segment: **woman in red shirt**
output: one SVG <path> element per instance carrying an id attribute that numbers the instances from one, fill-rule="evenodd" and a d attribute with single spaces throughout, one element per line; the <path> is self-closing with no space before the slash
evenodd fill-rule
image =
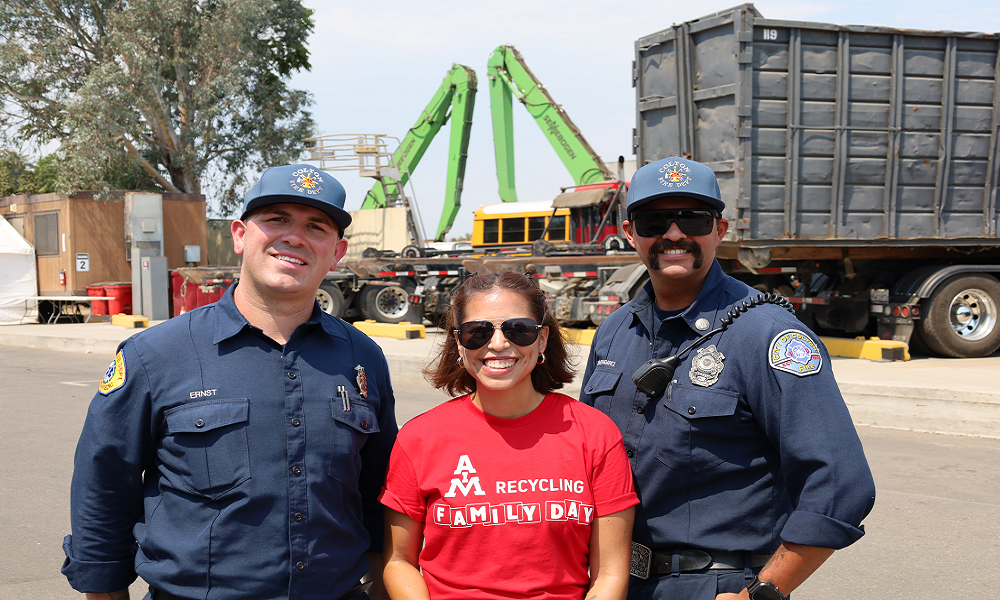
<path id="1" fill-rule="evenodd" d="M 449 336 L 437 361 L 425 372 L 431 382 L 457 397 L 408 422 L 399 433 L 380 500 L 388 508 L 385 583 L 392 599 L 505 599 L 523 597 L 579 600 L 583 598 L 625 599 L 628 586 L 631 531 L 636 503 L 630 467 L 619 431 L 606 415 L 554 390 L 573 379 L 559 326 L 549 311 L 542 291 L 524 274 L 501 272 L 474 275 L 454 293 L 448 319 Z"/>

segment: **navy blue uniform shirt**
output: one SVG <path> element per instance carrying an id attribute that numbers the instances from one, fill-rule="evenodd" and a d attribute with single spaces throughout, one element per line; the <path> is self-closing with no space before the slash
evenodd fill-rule
<path id="1" fill-rule="evenodd" d="M 666 358 L 711 329 L 715 329 L 732 305 L 759 292 L 726 275 L 715 261 L 694 303 L 680 314 L 664 319 L 658 332 L 652 334 L 654 297 L 651 284 L 599 326 L 584 376 L 581 400 L 608 414 L 621 429 L 633 469 L 641 504 L 637 507 L 633 540 L 656 549 L 687 548 L 722 551 L 773 552 L 782 541 L 838 549 L 846 546 L 863 536 L 861 522 L 874 505 L 874 482 L 855 429 L 832 373 L 828 354 L 819 339 L 783 307 L 767 304 L 750 309 L 725 331 L 703 342 L 686 355 L 666 391 L 651 399 L 636 388 L 630 376 L 650 358 Z"/>
<path id="2" fill-rule="evenodd" d="M 127 587 L 138 575 L 155 588 L 190 599 L 335 599 L 356 584 L 369 567 L 364 552 L 382 550 L 382 507 L 377 501 L 397 429 L 388 366 L 379 346 L 356 329 L 314 307 L 310 320 L 298 327 L 283 348 L 247 322 L 234 304 L 232 287 L 219 302 L 162 323 L 123 342 L 89 410 L 76 454 L 72 486 L 72 535 L 66 537 L 64 572 L 75 589 L 85 592 L 111 592 Z"/>

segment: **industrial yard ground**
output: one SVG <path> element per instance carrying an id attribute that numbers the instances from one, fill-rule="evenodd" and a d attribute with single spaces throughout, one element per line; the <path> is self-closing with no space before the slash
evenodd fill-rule
<path id="1" fill-rule="evenodd" d="M 946 359 L 915 356 L 909 361 L 882 362 L 857 359 L 833 358 L 831 366 L 856 424 L 897 429 L 994 438 L 1000 438 L 1000 394 L 995 375 L 1000 369 L 1000 352 L 988 357 L 969 359 Z M 103 355 L 110 361 L 119 343 L 142 329 L 127 329 L 106 323 L 60 323 L 0 326 L 0 345 Z M 394 385 L 423 384 L 421 371 L 436 354 L 442 332 L 428 327 L 426 339 L 372 338 L 382 347 L 390 365 Z M 578 359 L 578 372 L 582 372 L 586 362 L 588 347 L 572 344 Z M 579 376 L 564 391 L 575 396 L 580 388 Z"/>

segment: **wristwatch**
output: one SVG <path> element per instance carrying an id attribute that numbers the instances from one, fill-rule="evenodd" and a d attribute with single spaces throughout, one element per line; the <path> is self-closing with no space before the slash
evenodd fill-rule
<path id="1" fill-rule="evenodd" d="M 780 592 L 776 586 L 770 583 L 761 581 L 756 576 L 747 588 L 749 596 L 751 600 L 786 600 L 786 597 Z"/>

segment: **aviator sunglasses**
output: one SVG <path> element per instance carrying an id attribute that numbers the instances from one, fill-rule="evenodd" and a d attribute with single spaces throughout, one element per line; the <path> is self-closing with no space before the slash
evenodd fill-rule
<path id="1" fill-rule="evenodd" d="M 488 344 L 493 337 L 496 326 L 488 321 L 469 321 L 462 324 L 452 331 L 458 334 L 458 340 L 460 344 L 470 350 L 476 350 Z M 516 318 L 503 321 L 499 326 L 502 333 L 512 344 L 523 347 L 531 345 L 537 340 L 541 326 L 532 319 L 528 318 Z"/>
<path id="2" fill-rule="evenodd" d="M 689 236 L 703 236 L 712 232 L 715 220 L 718 216 L 717 211 L 701 209 L 666 209 L 662 210 L 643 210 L 633 213 L 631 220 L 636 234 L 642 237 L 660 237 L 667 233 L 672 223 L 676 222 L 681 232 Z"/>

